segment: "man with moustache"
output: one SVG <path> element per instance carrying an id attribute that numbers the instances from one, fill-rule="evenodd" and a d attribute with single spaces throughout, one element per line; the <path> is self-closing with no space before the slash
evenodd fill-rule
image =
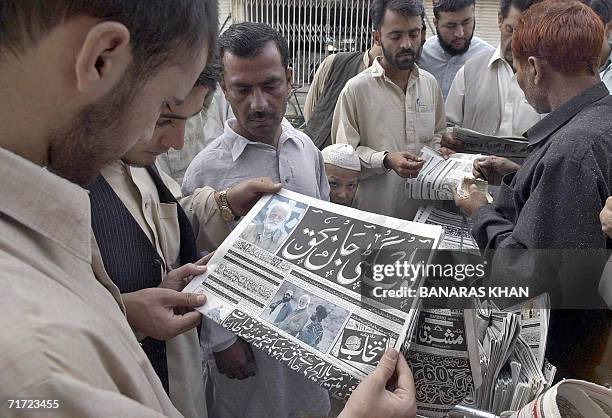
<path id="1" fill-rule="evenodd" d="M 602 22 L 590 8 L 579 2 L 545 1 L 532 6 L 520 17 L 513 35 L 512 48 L 518 82 L 528 101 L 538 113 L 550 113 L 527 132 L 529 154 L 519 170 L 488 173 L 502 179 L 494 204 L 488 204 L 484 195 L 473 188 L 468 198 L 455 198 L 455 203 L 473 218 L 472 234 L 486 256 L 491 254 L 493 271 L 489 280 L 490 286 L 529 286 L 531 298 L 545 292 L 550 295 L 552 306 L 546 356 L 558 369 L 558 378 L 575 378 L 596 381 L 595 367 L 599 362 L 610 327 L 610 316 L 598 291 L 599 280 L 606 260 L 606 249 L 612 248 L 612 241 L 603 234 L 598 217 L 612 191 L 612 118 L 612 97 L 600 79 L 598 69 L 604 30 Z M 497 300 L 499 308 L 505 308 L 515 300 Z M 482 176 L 481 169 L 475 164 L 475 176 Z M 576 341 L 589 341 L 588 345 L 576 344 Z"/>
<path id="2" fill-rule="evenodd" d="M 349 81 L 341 93 L 334 114 L 332 129 L 332 142 L 350 144 L 359 155 L 362 171 L 359 185 L 352 206 L 367 211 L 412 220 L 419 206 L 419 201 L 409 199 L 405 187 L 406 178 L 415 178 L 425 162 L 417 156 L 424 144 L 438 149 L 441 135 L 445 129 L 444 101 L 439 87 L 432 75 L 418 67 L 415 62 L 421 39 L 421 17 L 423 6 L 420 0 L 374 0 L 371 9 L 375 43 L 381 47 L 384 55 L 376 59 L 371 67 Z"/>
<path id="3" fill-rule="evenodd" d="M 436 30 L 436 35 L 428 39 L 425 44 L 419 65 L 433 75 L 438 82 L 446 99 L 452 82 L 458 70 L 464 65 L 467 60 L 483 53 L 493 52 L 494 48 L 486 42 L 474 35 L 476 21 L 475 16 L 475 0 L 433 0 L 434 23 Z"/>
<path id="4" fill-rule="evenodd" d="M 59 401 L 53 415 L 87 417 L 93 416 L 176 417 L 181 415 L 171 403 L 126 318 L 135 301 L 122 300 L 118 290 L 106 274 L 91 228 L 89 195 L 83 187 L 93 181 L 103 167 L 119 158 L 139 141 L 150 137 L 163 104 L 175 105 L 185 99 L 205 65 L 217 31 L 216 5 L 211 1 L 168 2 L 164 0 L 94 1 L 41 0 L 36 2 L 0 1 L 0 82 L 2 86 L 0 150 L 0 270 L 6 285 L 0 297 L 0 370 L 0 395 L 3 416 L 24 416 L 25 410 L 8 408 L 6 399 L 53 399 Z M 181 315 L 173 310 L 201 305 L 206 299 L 168 289 L 154 288 L 140 294 L 156 314 L 156 325 L 166 332 L 194 328 L 202 316 L 193 310 Z"/>
<path id="5" fill-rule="evenodd" d="M 447 122 L 488 135 L 503 136 L 521 136 L 533 125 L 541 120 L 543 116 L 539 114 L 526 102 L 524 94 L 517 82 L 513 63 L 511 45 L 514 28 L 522 13 L 538 0 L 501 0 L 498 16 L 501 43 L 494 52 L 484 53 L 467 61 L 465 65 L 458 71 L 446 99 Z"/>
<path id="6" fill-rule="evenodd" d="M 181 191 L 186 195 L 205 185 L 231 193 L 235 184 L 245 179 L 266 176 L 290 190 L 320 199 L 329 200 L 329 189 L 322 156 L 309 137 L 293 128 L 284 117 L 292 79 L 287 42 L 278 31 L 263 23 L 246 22 L 230 26 L 219 38 L 219 51 L 224 74 L 220 83 L 236 117 L 227 121 L 224 133 L 195 157 L 186 172 Z M 330 407 L 328 393 L 319 386 L 296 374 L 260 350 L 253 348 L 257 369 L 257 376 L 241 381 L 236 380 L 222 370 L 214 370 L 215 365 L 211 363 L 211 376 L 215 383 L 215 416 L 224 417 L 288 417 L 304 411 L 314 415 L 326 415 Z"/>

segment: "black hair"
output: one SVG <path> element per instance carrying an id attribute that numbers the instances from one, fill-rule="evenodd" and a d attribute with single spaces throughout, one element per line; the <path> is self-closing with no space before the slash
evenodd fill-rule
<path id="1" fill-rule="evenodd" d="M 215 90 L 217 82 L 220 80 L 221 68 L 220 64 L 216 60 L 212 62 L 208 62 L 204 69 L 196 81 L 195 86 L 200 86 L 208 88 L 211 92 Z"/>
<path id="2" fill-rule="evenodd" d="M 140 73 L 139 78 L 146 78 L 150 72 L 166 63 L 176 63 L 176 48 L 181 48 L 185 51 L 195 53 L 208 40 L 210 52 L 214 55 L 214 45 L 218 32 L 218 5 L 216 0 L 25 0 L 0 0 L 0 56 L 8 54 L 18 57 L 22 50 L 34 46 L 47 34 L 62 22 L 80 15 L 85 15 L 105 21 L 114 21 L 124 24 L 130 32 L 130 41 L 134 62 L 134 70 Z"/>
<path id="3" fill-rule="evenodd" d="M 500 14 L 503 19 L 507 18 L 511 7 L 514 7 L 523 13 L 525 11 L 534 4 L 539 2 L 543 0 L 500 0 Z"/>
<path id="4" fill-rule="evenodd" d="M 316 314 L 319 318 L 324 319 L 328 316 L 328 313 L 326 308 L 322 305 L 318 305 L 315 309 L 316 310 Z"/>
<path id="5" fill-rule="evenodd" d="M 371 5 L 371 18 L 373 26 L 375 30 L 380 30 L 383 24 L 385 12 L 389 10 L 404 16 L 424 16 L 424 8 L 421 0 L 374 0 Z"/>
<path id="6" fill-rule="evenodd" d="M 284 67 L 289 67 L 289 55 L 287 42 L 283 35 L 269 25 L 263 23 L 249 22 L 234 24 L 221 34 L 218 41 L 220 58 L 222 63 L 226 51 L 241 58 L 251 58 L 259 54 L 269 42 L 274 42 L 280 54 L 282 63 Z"/>
<path id="7" fill-rule="evenodd" d="M 582 0 L 582 2 L 588 6 L 599 16 L 605 26 L 612 21 L 612 0 Z"/>
<path id="8" fill-rule="evenodd" d="M 439 19 L 439 14 L 442 12 L 455 12 L 463 9 L 467 7 L 475 4 L 475 0 L 433 0 L 433 12 L 436 19 Z"/>

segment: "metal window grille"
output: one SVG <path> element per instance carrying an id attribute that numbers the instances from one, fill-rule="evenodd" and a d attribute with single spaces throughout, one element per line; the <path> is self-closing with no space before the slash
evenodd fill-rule
<path id="1" fill-rule="evenodd" d="M 233 23 L 248 21 L 267 23 L 282 33 L 288 42 L 295 83 L 301 85 L 310 83 L 319 64 L 328 54 L 346 51 L 366 51 L 371 45 L 370 0 L 232 0 L 232 17 Z"/>

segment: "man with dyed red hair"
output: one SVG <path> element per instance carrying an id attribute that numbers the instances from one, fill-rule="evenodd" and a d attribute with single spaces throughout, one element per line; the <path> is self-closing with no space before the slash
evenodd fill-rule
<path id="1" fill-rule="evenodd" d="M 512 47 L 518 82 L 528 101 L 538 113 L 550 113 L 527 132 L 530 154 L 518 171 L 508 173 L 486 172 L 488 178 L 503 176 L 499 192 L 493 205 L 487 203 L 485 196 L 473 188 L 468 198 L 456 198 L 456 204 L 474 218 L 472 233 L 483 251 L 497 250 L 492 263 L 491 285 L 530 286 L 530 298 L 545 292 L 550 295 L 553 308 L 578 308 L 582 310 L 558 310 L 551 312 L 547 356 L 558 368 L 558 377 L 572 377 L 597 380 L 593 370 L 600 358 L 602 345 L 610 331 L 610 317 L 608 311 L 598 309 L 605 306 L 597 290 L 598 280 L 606 260 L 605 249 L 612 248 L 612 241 L 603 234 L 598 216 L 612 190 L 612 98 L 600 79 L 598 69 L 604 30 L 602 22 L 590 8 L 579 2 L 548 1 L 532 6 L 520 19 L 513 36 Z"/>

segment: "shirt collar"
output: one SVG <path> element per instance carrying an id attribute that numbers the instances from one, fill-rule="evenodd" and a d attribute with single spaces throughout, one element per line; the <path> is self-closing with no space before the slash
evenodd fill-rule
<path id="1" fill-rule="evenodd" d="M 10 217 L 59 245 L 74 255 L 86 261 L 91 263 L 91 220 L 90 203 L 88 192 L 79 186 L 61 177 L 56 175 L 24 158 L 0 147 L 0 196 L 0 212 Z"/>
<path id="2" fill-rule="evenodd" d="M 385 75 L 385 71 L 381 63 L 382 57 L 380 56 L 375 58 L 373 62 L 371 71 L 372 77 L 383 77 L 385 80 L 390 81 Z M 415 63 L 412 70 L 410 75 L 410 79 L 415 78 L 419 78 L 420 74 L 418 65 Z"/>
<path id="3" fill-rule="evenodd" d="M 234 162 L 241 156 L 247 146 L 265 147 L 269 147 L 269 145 L 258 142 L 252 141 L 240 135 L 234 131 L 233 126 L 235 126 L 236 118 L 232 118 L 226 121 L 224 131 L 224 136 L 230 140 L 231 145 L 230 151 Z M 279 149 L 287 140 L 291 140 L 300 145 L 303 149 L 306 146 L 303 140 L 297 133 L 291 124 L 284 117 L 281 123 L 282 132 L 278 144 Z"/>
<path id="4" fill-rule="evenodd" d="M 533 147 L 537 144 L 545 140 L 557 130 L 586 107 L 595 102 L 609 96 L 609 91 L 603 82 L 599 82 L 578 95 L 571 99 L 556 110 L 550 113 L 539 122 L 535 124 L 532 128 L 527 131 L 528 147 Z"/>

